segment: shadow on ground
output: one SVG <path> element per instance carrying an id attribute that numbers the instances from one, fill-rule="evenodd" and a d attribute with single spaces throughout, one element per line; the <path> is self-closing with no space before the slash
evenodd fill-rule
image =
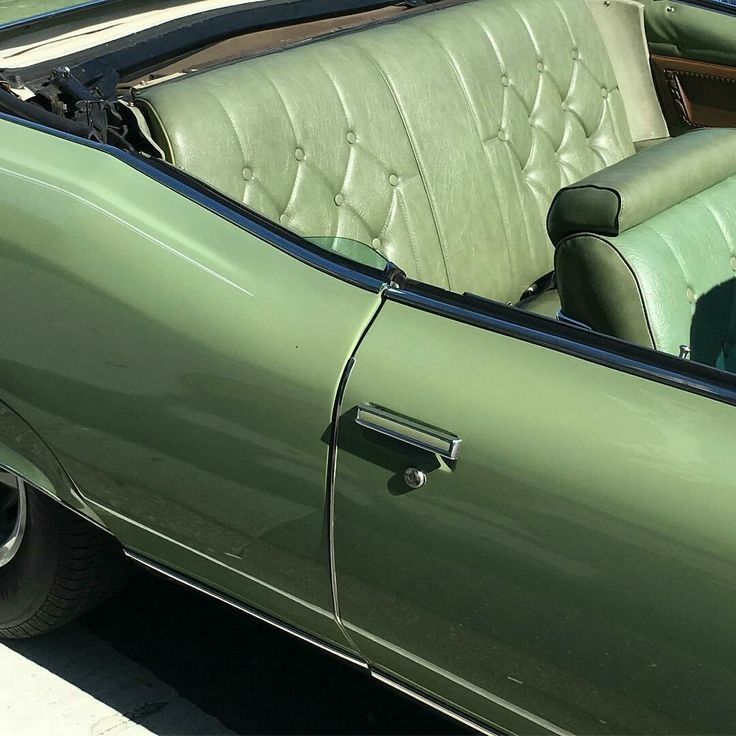
<path id="1" fill-rule="evenodd" d="M 237 734 L 451 734 L 464 732 L 459 726 L 372 681 L 367 673 L 280 631 L 192 591 L 148 574 L 140 573 L 123 592 L 81 620 L 81 625 L 109 643 L 119 652 L 151 672 L 186 699 Z M 48 669 L 53 669 L 53 660 L 43 662 L 42 650 L 32 658 Z M 73 670 L 56 673 L 73 682 Z"/>

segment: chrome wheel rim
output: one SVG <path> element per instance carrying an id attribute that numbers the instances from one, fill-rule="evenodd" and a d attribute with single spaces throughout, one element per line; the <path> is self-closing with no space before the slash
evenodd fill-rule
<path id="1" fill-rule="evenodd" d="M 5 567 L 15 556 L 20 548 L 26 527 L 27 513 L 27 494 L 24 482 L 15 476 L 5 473 L 0 473 L 0 568 Z"/>

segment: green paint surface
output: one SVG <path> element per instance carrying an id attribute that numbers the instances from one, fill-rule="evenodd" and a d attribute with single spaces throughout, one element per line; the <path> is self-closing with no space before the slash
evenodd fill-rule
<path id="1" fill-rule="evenodd" d="M 69 2 L 69 0 L 7 0 L 0 3 L 0 24 L 7 23 L 31 17 L 39 14 L 53 11 L 72 6 L 82 4 L 79 2 Z"/>

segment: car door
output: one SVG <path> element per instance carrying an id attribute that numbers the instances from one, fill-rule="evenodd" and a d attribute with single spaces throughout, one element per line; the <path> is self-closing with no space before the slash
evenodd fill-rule
<path id="1" fill-rule="evenodd" d="M 317 636 L 347 646 L 333 618 L 328 535 L 324 521 L 329 430 L 337 383 L 354 346 L 378 307 L 384 278 L 379 268 L 362 267 L 260 222 L 175 172 L 109 149 L 84 145 L 0 117 L 0 210 L 3 214 L 0 259 L 5 287 L 0 334 L 0 395 L 42 437 L 74 481 L 88 513 L 114 532 L 124 546 L 146 559 L 172 568 Z"/>
<path id="2" fill-rule="evenodd" d="M 736 5 L 730 0 L 644 0 L 646 31 L 649 43 L 654 80 L 671 133 L 675 135 L 697 127 L 736 127 Z"/>
<path id="3" fill-rule="evenodd" d="M 736 410 L 731 376 L 502 307 L 485 306 L 415 286 L 388 290 L 386 303 L 360 346 L 341 401 L 335 485 L 335 553 L 339 614 L 344 627 L 379 676 L 401 687 L 411 682 L 432 701 L 446 701 L 490 727 L 516 733 L 731 733 L 736 725 L 733 611 L 736 607 L 736 486 L 733 469 Z"/>

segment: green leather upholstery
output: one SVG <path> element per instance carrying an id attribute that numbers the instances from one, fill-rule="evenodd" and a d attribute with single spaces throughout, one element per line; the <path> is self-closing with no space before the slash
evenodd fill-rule
<path id="1" fill-rule="evenodd" d="M 558 245 L 556 255 L 556 275 L 563 310 L 566 315 L 601 332 L 677 355 L 683 346 L 690 348 L 693 360 L 729 370 L 736 370 L 736 303 L 734 288 L 736 276 L 736 162 L 734 158 L 734 132 L 722 131 L 721 150 L 723 161 L 730 161 L 730 175 L 690 197 L 691 184 L 679 177 L 659 191 L 662 171 L 650 168 L 651 190 L 647 193 L 640 164 L 645 154 L 638 154 L 630 163 L 635 185 L 632 190 L 648 201 L 636 204 L 629 227 L 621 214 L 617 234 L 607 237 L 591 231 L 569 236 Z M 692 152 L 692 181 L 706 181 L 723 175 L 725 164 L 719 169 L 707 154 L 699 163 Z M 706 152 L 717 137 L 704 134 L 689 135 L 671 142 L 684 148 L 700 139 Z M 681 200 L 667 209 L 662 208 L 663 199 L 674 201 L 678 190 Z M 614 174 L 624 189 L 624 163 Z M 655 215 L 636 224 L 648 205 Z M 650 151 L 654 153 L 672 144 L 666 143 Z"/>
<path id="2" fill-rule="evenodd" d="M 192 75 L 151 87 L 136 96 L 157 138 L 175 164 L 263 214 L 304 235 L 350 238 L 372 245 L 413 277 L 459 292 L 465 291 L 516 304 L 527 287 L 552 269 L 552 252 L 544 221 L 553 196 L 562 187 L 635 153 L 612 66 L 585 0 L 476 0 L 467 3 L 420 13 L 398 21 Z"/>
<path id="3" fill-rule="evenodd" d="M 649 219 L 732 175 L 736 170 L 736 129 L 703 129 L 644 150 L 637 155 L 605 169 L 569 187 L 564 188 L 555 196 L 548 215 L 548 232 L 553 243 L 557 243 L 569 234 L 587 232 L 603 235 L 617 235 Z"/>

